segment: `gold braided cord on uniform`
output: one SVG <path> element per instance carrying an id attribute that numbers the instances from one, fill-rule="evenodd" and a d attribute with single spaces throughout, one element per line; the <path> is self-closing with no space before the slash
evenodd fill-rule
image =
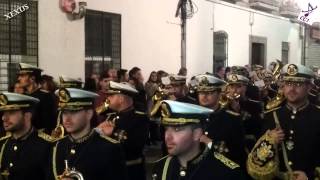
<path id="1" fill-rule="evenodd" d="M 59 102 L 59 108 L 62 109 L 74 109 L 74 107 L 76 111 L 77 109 L 78 108 L 83 108 L 83 106 L 90 106 L 94 103 L 90 102 L 83 102 L 77 101 L 75 102 Z"/>
<path id="2" fill-rule="evenodd" d="M 284 142 L 281 143 L 282 153 L 283 157 L 286 168 L 287 168 L 287 172 L 285 173 L 286 175 L 284 176 L 289 176 L 289 179 L 293 179 L 294 175 L 293 177 L 293 171 L 288 162 L 289 162 L 288 159 L 288 157 L 284 143 Z M 276 113 L 276 110 L 275 112 L 274 110 L 273 115 L 275 122 L 277 128 L 281 128 L 280 123 L 278 117 Z M 279 174 L 280 176 L 280 173 Z"/>
<path id="3" fill-rule="evenodd" d="M 2 167 L 1 166 L 2 164 L 2 160 L 5 147 L 9 139 L 6 139 L 5 143 L 3 144 L 0 152 L 0 170 Z"/>
<path id="4" fill-rule="evenodd" d="M 166 160 L 164 166 L 162 176 L 162 180 L 166 180 L 166 178 L 168 170 L 169 165 L 172 158 L 170 155 Z"/>
<path id="5" fill-rule="evenodd" d="M 56 166 L 56 159 L 57 147 L 59 142 L 57 142 L 53 149 L 52 162 L 53 174 L 55 179 L 58 180 L 58 176 Z"/>
<path id="6" fill-rule="evenodd" d="M 250 176 L 255 179 L 262 180 L 271 180 L 277 173 L 279 164 L 276 145 L 274 139 L 269 135 L 270 131 L 268 130 L 257 142 L 254 147 L 253 150 L 249 153 L 247 163 L 247 170 Z"/>
<path id="7" fill-rule="evenodd" d="M 25 108 L 30 107 L 30 104 L 10 104 L 12 105 L 8 105 L 0 106 L 0 111 L 2 111 L 7 110 L 5 111 L 10 110 L 18 110 L 22 108 Z"/>
<path id="8" fill-rule="evenodd" d="M 307 78 L 305 77 L 288 76 L 284 76 L 283 79 L 285 81 L 300 82 L 304 82 L 310 79 Z"/>
<path id="9" fill-rule="evenodd" d="M 315 172 L 315 180 L 320 180 L 320 167 L 316 167 Z"/>
<path id="10" fill-rule="evenodd" d="M 162 118 L 162 119 L 161 123 L 165 125 L 182 125 L 188 123 L 200 123 L 200 120 L 198 119 L 194 119 L 178 118 L 171 118 L 166 117 Z"/>

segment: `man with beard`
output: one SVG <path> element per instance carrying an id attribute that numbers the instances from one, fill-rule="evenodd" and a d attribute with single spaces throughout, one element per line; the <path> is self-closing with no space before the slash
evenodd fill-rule
<path id="1" fill-rule="evenodd" d="M 115 140 L 109 137 L 103 136 L 99 134 L 91 127 L 90 123 L 95 117 L 95 112 L 93 106 L 94 99 L 97 97 L 97 94 L 92 92 L 71 88 L 65 88 L 55 91 L 59 98 L 59 110 L 62 111 L 62 120 L 64 128 L 68 135 L 56 142 L 53 149 L 51 158 L 49 179 L 72 179 L 66 171 L 66 163 L 72 169 L 74 169 L 83 175 L 83 179 L 87 180 L 108 179 L 113 179 L 122 180 L 127 178 L 123 152 L 119 143 Z"/>
<path id="2" fill-rule="evenodd" d="M 205 74 L 196 76 L 197 86 L 198 101 L 200 105 L 214 110 L 214 113 L 211 114 L 209 120 L 206 124 L 205 131 L 205 135 L 201 138 L 205 143 L 209 144 L 213 141 L 212 147 L 218 152 L 224 155 L 239 164 L 243 168 L 245 169 L 246 159 L 245 147 L 244 142 L 244 132 L 241 120 L 240 114 L 229 110 L 223 109 L 219 103 L 221 93 L 221 89 L 226 85 L 226 82 L 214 76 Z"/>
<path id="3" fill-rule="evenodd" d="M 119 83 L 110 81 L 109 86 L 107 91 L 109 103 L 109 108 L 115 112 L 116 112 L 113 118 L 108 119 L 100 124 L 97 129 L 99 131 L 105 135 L 110 136 L 120 141 L 120 142 L 123 147 L 125 152 L 126 166 L 127 166 L 129 179 L 136 180 L 142 180 L 146 179 L 146 175 L 144 163 L 144 159 L 143 150 L 148 138 L 148 128 L 149 122 L 148 118 L 144 112 L 137 111 L 134 106 L 133 97 L 139 93 L 131 84 L 125 82 Z"/>
<path id="4" fill-rule="evenodd" d="M 37 67 L 28 64 L 22 63 L 20 63 L 20 69 L 18 77 L 19 82 L 22 87 L 26 90 L 25 94 L 36 98 L 40 100 L 36 108 L 34 116 L 33 125 L 38 129 L 44 129 L 44 133 L 50 134 L 53 129 L 55 128 L 56 124 L 56 109 L 54 95 L 40 89 L 41 73 L 42 70 Z"/>
<path id="5" fill-rule="evenodd" d="M 263 122 L 263 133 L 265 133 L 259 140 L 250 154 L 248 158 L 248 170 L 250 175 L 256 179 L 288 179 L 299 180 L 316 179 L 315 175 L 315 171 L 318 173 L 317 178 L 319 178 L 320 156 L 319 154 L 320 150 L 320 120 L 319 122 L 320 110 L 314 105 L 308 102 L 308 93 L 311 88 L 311 80 L 313 77 L 313 72 L 308 68 L 302 65 L 288 64 L 282 68 L 284 84 L 283 91 L 286 100 L 284 104 L 271 110 L 265 114 L 265 118 Z"/>
<path id="6" fill-rule="evenodd" d="M 2 115 L 3 126 L 8 135 L 0 139 L 0 173 L 1 171 L 0 179 L 19 180 L 27 179 L 38 180 L 43 180 L 46 176 L 46 170 L 45 168 L 49 160 L 49 153 L 52 139 L 47 135 L 35 129 L 32 125 L 32 121 L 35 105 L 40 101 L 37 99 L 29 96 L 13 93 L 4 92 L 0 94 L 0 110 L 3 114 Z"/>
<path id="7" fill-rule="evenodd" d="M 186 76 L 176 75 L 172 74 L 161 78 L 162 82 L 164 85 L 166 90 L 168 90 L 169 95 L 169 99 L 181 102 L 189 103 L 193 104 L 197 104 L 197 101 L 193 98 L 188 95 L 188 89 L 186 85 Z"/>
<path id="8" fill-rule="evenodd" d="M 212 149 L 209 149 L 206 144 L 200 143 L 200 139 L 203 134 L 202 124 L 213 110 L 196 105 L 168 100 L 164 100 L 158 110 L 159 116 L 161 113 L 161 123 L 165 128 L 165 141 L 169 155 L 155 162 L 152 175 L 153 180 L 158 180 L 162 179 L 169 180 L 185 179 L 192 180 L 219 180 L 223 179 L 228 180 L 232 180 L 236 179 L 240 180 L 245 179 L 238 165 Z"/>

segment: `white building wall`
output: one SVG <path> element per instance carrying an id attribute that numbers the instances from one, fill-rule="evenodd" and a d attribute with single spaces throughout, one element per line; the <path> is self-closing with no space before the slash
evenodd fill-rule
<path id="1" fill-rule="evenodd" d="M 226 6 L 227 2 L 221 4 L 204 0 L 196 0 L 198 11 L 193 18 L 188 20 L 187 31 L 187 62 L 188 74 L 191 75 L 206 72 L 212 72 L 213 46 L 213 32 L 223 30 L 227 32 L 229 37 L 228 41 L 229 45 L 228 50 L 228 65 L 244 65 L 249 63 L 249 41 L 250 29 L 249 20 L 250 12 L 254 14 L 254 22 L 252 28 L 252 35 L 267 37 L 267 61 L 268 63 L 276 59 L 281 59 L 281 42 L 284 41 L 290 42 L 290 62 L 300 62 L 301 50 L 301 43 L 299 39 L 299 25 L 293 24 L 286 19 L 263 13 L 258 14 L 254 11 L 249 9 L 243 8 L 238 9 L 236 5 Z M 177 73 L 180 66 L 180 33 L 179 18 L 174 18 L 177 1 L 169 0 L 136 0 L 132 1 L 126 0 L 86 0 L 88 9 L 121 14 L 122 31 L 121 34 L 121 61 L 122 68 L 129 69 L 135 66 L 142 68 L 146 80 L 151 70 L 158 70 L 162 69 L 168 72 Z M 72 21 L 68 20 L 67 15 L 60 10 L 58 1 L 39 0 L 39 66 L 44 69 L 45 73 L 57 76 L 62 74 L 73 77 L 80 77 L 84 80 L 84 58 L 85 54 L 84 19 Z"/>

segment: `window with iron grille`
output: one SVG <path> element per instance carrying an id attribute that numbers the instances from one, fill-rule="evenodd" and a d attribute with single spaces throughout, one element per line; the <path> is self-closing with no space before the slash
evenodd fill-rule
<path id="1" fill-rule="evenodd" d="M 289 43 L 287 42 L 282 42 L 282 57 L 281 59 L 283 64 L 287 64 L 289 59 Z"/>
<path id="2" fill-rule="evenodd" d="M 228 57 L 228 34 L 224 31 L 217 31 L 219 32 L 214 32 L 214 53 L 213 68 L 214 66 L 213 72 L 215 73 L 218 67 L 225 67 L 227 63 Z"/>
<path id="3" fill-rule="evenodd" d="M 119 69 L 121 66 L 121 15 L 99 11 L 87 10 L 85 18 L 85 77 L 89 77 L 93 74 L 99 74 L 105 70 L 109 68 L 114 68 Z"/>
<path id="4" fill-rule="evenodd" d="M 12 86 L 16 80 L 17 76 L 16 75 L 18 71 L 18 63 L 22 62 L 31 64 L 36 65 L 38 64 L 38 6 L 37 1 L 29 0 L 0 0 L 0 67 L 0 90 L 4 91 L 8 90 L 8 87 Z M 27 10 L 8 19 L 4 15 L 26 4 L 29 8 Z"/>

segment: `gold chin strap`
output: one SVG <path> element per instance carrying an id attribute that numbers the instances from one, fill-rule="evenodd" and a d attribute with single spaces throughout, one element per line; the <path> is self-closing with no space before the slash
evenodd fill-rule
<path id="1" fill-rule="evenodd" d="M 293 179 L 294 175 L 293 177 L 293 171 L 288 162 L 288 158 L 287 151 L 286 151 L 284 142 L 282 142 L 281 145 L 284 162 L 287 170 L 287 173 L 285 173 L 289 176 L 284 179 L 288 178 L 288 180 L 289 180 Z M 281 128 L 281 127 L 276 111 L 275 112 L 274 110 L 273 115 L 275 122 L 277 128 Z"/>

